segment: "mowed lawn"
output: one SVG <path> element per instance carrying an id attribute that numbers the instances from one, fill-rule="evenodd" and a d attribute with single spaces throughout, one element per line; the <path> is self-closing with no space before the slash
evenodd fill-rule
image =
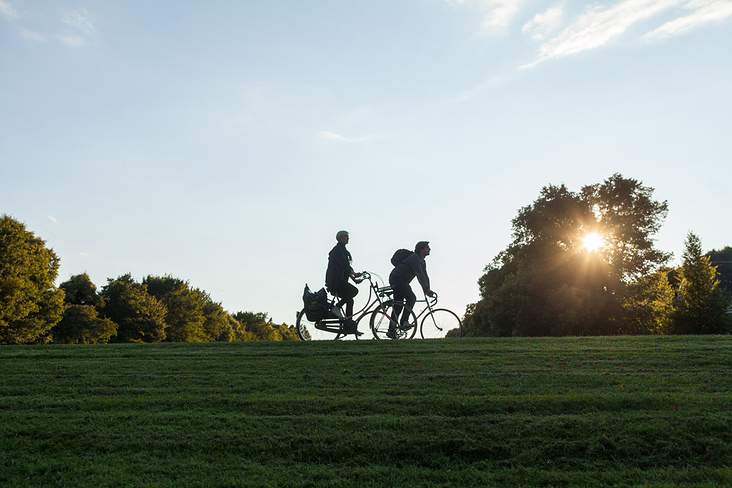
<path id="1" fill-rule="evenodd" d="M 101 487 L 143 486 L 158 487 L 310 486 L 314 487 L 441 486 L 732 486 L 732 337 L 605 337 L 601 338 L 496 339 L 198 344 L 0 347 L 0 487 L 36 486 Z"/>

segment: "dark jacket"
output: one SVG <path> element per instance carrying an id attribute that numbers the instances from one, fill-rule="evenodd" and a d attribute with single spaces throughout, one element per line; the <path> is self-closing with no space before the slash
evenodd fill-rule
<path id="1" fill-rule="evenodd" d="M 352 271 L 351 263 L 352 259 L 351 255 L 348 251 L 343 243 L 339 242 L 329 253 L 328 261 L 328 265 L 326 273 L 326 287 L 331 293 L 335 293 L 338 287 L 343 281 L 347 281 Z"/>
<path id="2" fill-rule="evenodd" d="M 422 259 L 419 254 L 414 252 L 393 269 L 390 276 L 394 276 L 402 279 L 409 283 L 416 277 L 425 292 L 430 290 L 430 283 L 426 268 L 426 261 Z"/>

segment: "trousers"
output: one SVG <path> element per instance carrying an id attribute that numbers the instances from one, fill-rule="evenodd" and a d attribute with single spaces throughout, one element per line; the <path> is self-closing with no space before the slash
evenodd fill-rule
<path id="1" fill-rule="evenodd" d="M 395 275 L 390 275 L 389 282 L 394 292 L 394 299 L 395 301 L 391 318 L 392 322 L 399 324 L 402 324 L 409 321 L 409 315 L 416 302 L 416 297 L 408 282 L 400 277 Z M 401 312 L 402 314 L 401 320 L 397 320 Z M 408 308 L 403 307 L 405 304 Z"/>
<path id="2" fill-rule="evenodd" d="M 345 313 L 347 317 L 353 317 L 354 302 L 354 298 L 358 293 L 358 288 L 349 283 L 348 281 L 344 280 L 338 286 L 335 291 L 335 295 L 341 300 L 336 304 L 339 308 L 345 304 L 346 308 Z"/>

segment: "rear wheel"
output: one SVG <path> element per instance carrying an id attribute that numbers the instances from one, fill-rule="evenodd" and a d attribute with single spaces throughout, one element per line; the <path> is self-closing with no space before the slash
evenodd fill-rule
<path id="1" fill-rule="evenodd" d="M 296 322 L 296 329 L 300 339 L 304 341 L 317 340 L 332 340 L 338 338 L 339 334 L 325 330 L 318 329 L 316 326 L 316 322 L 308 320 L 304 308 L 298 315 Z"/>
<path id="2" fill-rule="evenodd" d="M 462 325 L 458 316 L 452 311 L 445 309 L 434 309 L 424 317 L 421 324 L 420 331 L 422 339 L 439 338 L 460 338 L 463 334 Z"/>
<path id="3" fill-rule="evenodd" d="M 394 301 L 389 301 L 384 304 L 384 310 L 380 307 L 375 310 L 371 315 L 370 323 L 372 332 L 375 339 L 385 340 L 398 339 L 409 339 L 413 338 L 416 332 L 417 324 L 417 320 L 413 311 L 405 305 L 403 310 L 399 315 L 403 317 L 406 310 L 408 317 L 408 322 L 412 326 L 408 328 L 398 327 L 394 327 L 395 337 L 391 338 L 387 336 L 391 323 L 391 318 Z M 401 318 L 402 317 L 397 317 L 397 321 Z"/>

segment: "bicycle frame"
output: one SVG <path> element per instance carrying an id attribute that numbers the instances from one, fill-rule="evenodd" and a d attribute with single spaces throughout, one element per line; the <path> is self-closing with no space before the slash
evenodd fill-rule
<path id="1" fill-rule="evenodd" d="M 432 312 L 437 303 L 438 298 L 436 293 L 433 297 L 429 297 L 424 294 L 424 299 L 419 299 L 414 303 L 426 303 L 426 307 L 424 308 L 417 314 L 414 309 L 411 311 L 415 312 L 415 317 L 419 321 L 426 312 Z"/>
<path id="2" fill-rule="evenodd" d="M 415 304 L 419 302 L 425 303 L 425 307 L 418 313 L 415 307 L 411 311 L 415 319 L 415 328 L 419 323 L 420 336 L 425 339 L 445 337 L 445 334 L 450 333 L 452 337 L 462 337 L 462 324 L 459 316 L 450 310 L 443 308 L 437 308 L 438 296 L 435 294 L 429 298 L 425 293 L 424 299 L 416 300 Z"/>
<path id="3" fill-rule="evenodd" d="M 374 312 L 375 310 L 380 309 L 386 314 L 385 299 L 393 294 L 391 287 L 387 286 L 380 287 L 378 282 L 372 279 L 372 273 L 365 271 L 361 273 L 365 280 L 369 280 L 369 296 L 366 303 L 363 308 L 346 318 L 353 320 L 358 323 L 365 317 Z M 343 334 L 342 323 L 342 319 L 335 317 L 329 317 L 315 322 L 315 327 L 320 330 L 337 334 Z M 337 297 L 333 297 L 329 302 L 331 308 L 335 307 Z"/>

